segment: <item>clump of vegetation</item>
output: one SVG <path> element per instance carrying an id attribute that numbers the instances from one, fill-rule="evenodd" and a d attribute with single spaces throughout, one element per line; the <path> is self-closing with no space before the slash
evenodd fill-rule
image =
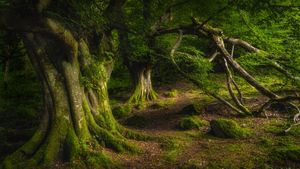
<path id="1" fill-rule="evenodd" d="M 271 153 L 271 156 L 275 159 L 273 160 L 280 161 L 288 161 L 299 162 L 300 160 L 300 146 L 292 144 L 288 145 L 286 145 L 275 148 Z"/>
<path id="2" fill-rule="evenodd" d="M 124 105 L 115 107 L 112 111 L 113 114 L 116 119 L 120 119 L 122 118 L 129 117 L 129 115 L 130 115 L 132 111 L 132 107 L 128 104 Z"/>
<path id="3" fill-rule="evenodd" d="M 174 162 L 181 153 L 181 152 L 184 147 L 186 143 L 179 139 L 173 138 L 168 138 L 162 141 L 161 147 L 165 152 L 164 156 L 165 160 L 169 161 L 170 162 Z"/>
<path id="4" fill-rule="evenodd" d="M 166 107 L 175 103 L 174 100 L 170 100 L 166 99 L 167 100 L 161 100 L 151 105 L 151 108 L 155 109 L 166 108 Z"/>
<path id="5" fill-rule="evenodd" d="M 131 126 L 140 128 L 144 128 L 147 124 L 147 120 L 143 117 L 141 116 L 135 115 L 131 117 L 126 120 L 125 124 Z"/>
<path id="6" fill-rule="evenodd" d="M 167 97 L 176 97 L 178 94 L 178 90 L 174 89 L 171 90 L 166 92 L 163 94 Z"/>
<path id="7" fill-rule="evenodd" d="M 199 119 L 197 116 L 188 116 L 190 117 L 186 117 L 181 120 L 179 124 L 179 128 L 183 130 L 198 129 L 201 127 L 205 126 L 207 123 L 207 121 Z"/>
<path id="8" fill-rule="evenodd" d="M 271 139 L 265 137 L 261 137 L 260 139 L 259 137 L 259 142 L 258 143 L 263 146 L 270 146 L 274 144 Z"/>
<path id="9" fill-rule="evenodd" d="M 291 123 L 287 122 L 280 121 L 276 120 L 274 120 L 269 123 L 263 126 L 264 130 L 267 132 L 272 133 L 276 135 L 287 135 L 296 136 L 300 136 L 300 127 L 297 126 L 292 128 L 289 132 L 285 132 L 286 129 L 290 127 Z"/>
<path id="10" fill-rule="evenodd" d="M 210 133 L 217 137 L 224 138 L 244 138 L 250 135 L 250 133 L 248 129 L 242 128 L 238 125 L 238 123 L 233 120 L 227 119 L 215 119 L 217 120 L 212 120 L 210 123 L 211 129 Z"/>
<path id="11" fill-rule="evenodd" d="M 191 104 L 183 108 L 180 112 L 181 113 L 187 115 L 197 115 L 201 114 L 201 109 L 199 105 L 195 104 Z"/>

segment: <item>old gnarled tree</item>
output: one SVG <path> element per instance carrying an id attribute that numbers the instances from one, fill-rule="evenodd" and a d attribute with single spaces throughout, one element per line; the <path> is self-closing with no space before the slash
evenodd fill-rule
<path id="1" fill-rule="evenodd" d="M 72 161 L 78 159 L 79 162 L 86 166 L 91 156 L 94 158 L 98 157 L 99 166 L 104 165 L 106 160 L 101 152 L 94 152 L 89 149 L 104 146 L 119 151 L 138 151 L 135 146 L 127 142 L 126 136 L 136 136 L 133 132 L 129 131 L 118 124 L 112 115 L 107 90 L 107 83 L 112 69 L 114 49 L 111 37 L 111 29 L 107 24 L 102 31 L 93 32 L 92 40 L 87 33 L 86 37 L 73 30 L 69 29 L 57 20 L 47 17 L 42 13 L 51 3 L 51 1 L 38 1 L 25 9 L 28 15 L 20 16 L 14 7 L 8 11 L 1 11 L 0 26 L 1 29 L 18 31 L 22 37 L 32 63 L 39 77 L 43 91 L 43 112 L 40 125 L 31 139 L 14 153 L 6 158 L 3 164 L 3 168 L 23 168 L 41 165 L 51 166 L 57 161 Z M 106 9 L 107 14 L 105 16 L 109 17 L 113 16 L 113 12 L 124 5 L 124 1 L 111 1 Z"/>

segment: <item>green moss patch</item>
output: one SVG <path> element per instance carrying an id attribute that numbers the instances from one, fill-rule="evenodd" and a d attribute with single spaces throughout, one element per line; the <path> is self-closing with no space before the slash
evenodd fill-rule
<path id="1" fill-rule="evenodd" d="M 211 130 L 211 134 L 217 137 L 224 138 L 244 138 L 249 136 L 250 134 L 249 130 L 240 127 L 234 120 L 226 119 L 216 119 L 218 120 L 213 120 L 210 122 Z"/>
<path id="2" fill-rule="evenodd" d="M 176 97 L 178 95 L 178 91 L 176 89 L 172 89 L 172 90 L 166 92 L 163 94 L 167 97 Z"/>
<path id="3" fill-rule="evenodd" d="M 130 105 L 121 105 L 123 106 L 118 106 L 114 108 L 113 108 L 112 112 L 115 118 L 117 119 L 126 118 L 124 117 L 129 117 L 130 113 L 131 115 L 132 109 Z"/>
<path id="4" fill-rule="evenodd" d="M 159 101 L 155 103 L 150 106 L 151 109 L 159 109 L 166 108 L 171 105 L 175 104 L 175 100 L 171 99 L 166 99 L 162 100 L 159 100 Z"/>
<path id="5" fill-rule="evenodd" d="M 198 129 L 201 127 L 202 127 L 208 124 L 208 122 L 200 119 L 196 116 L 188 116 L 190 117 L 186 117 L 181 120 L 178 126 L 179 128 L 183 130 Z"/>
<path id="6" fill-rule="evenodd" d="M 165 151 L 163 157 L 166 161 L 173 163 L 177 160 L 177 158 L 182 154 L 182 150 L 183 152 L 185 146 L 187 146 L 187 142 L 185 142 L 182 140 L 175 138 L 169 138 L 162 141 L 161 148 Z"/>
<path id="7" fill-rule="evenodd" d="M 263 126 L 263 128 L 266 132 L 275 134 L 276 135 L 289 135 L 297 137 L 300 136 L 300 127 L 298 126 L 293 127 L 289 132 L 285 132 L 286 129 L 290 127 L 291 123 L 277 120 L 274 120 L 269 123 Z"/>
<path id="8" fill-rule="evenodd" d="M 284 145 L 286 146 L 281 146 L 276 148 L 271 152 L 271 156 L 273 157 L 275 161 L 283 161 L 281 160 L 287 161 L 300 162 L 300 146 L 298 145 Z"/>

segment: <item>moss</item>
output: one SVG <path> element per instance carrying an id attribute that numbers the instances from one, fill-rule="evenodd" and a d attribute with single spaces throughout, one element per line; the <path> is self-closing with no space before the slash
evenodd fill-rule
<path id="1" fill-rule="evenodd" d="M 167 97 L 176 97 L 178 95 L 178 91 L 176 89 L 172 89 L 172 90 L 166 92 L 163 94 Z"/>
<path id="2" fill-rule="evenodd" d="M 292 128 L 289 132 L 286 133 L 285 130 L 290 127 L 291 123 L 282 121 L 274 120 L 269 123 L 263 126 L 263 129 L 267 132 L 272 133 L 276 135 L 288 135 L 297 137 L 300 136 L 300 127 L 296 126 Z"/>
<path id="3" fill-rule="evenodd" d="M 80 144 L 78 139 L 74 131 L 70 129 L 67 135 L 66 139 L 65 156 L 68 160 L 72 160 L 72 159 L 76 158 L 80 151 Z"/>
<path id="4" fill-rule="evenodd" d="M 103 152 L 102 151 L 99 146 L 94 146 L 98 144 L 87 143 L 89 144 L 84 143 L 80 143 L 82 151 L 78 152 L 80 153 L 78 157 L 79 158 L 74 159 L 64 167 L 69 168 L 75 169 L 88 168 L 121 168 L 120 164 L 118 162 L 114 161 Z"/>
<path id="5" fill-rule="evenodd" d="M 162 141 L 164 142 L 161 144 L 161 148 L 165 151 L 164 156 L 165 160 L 169 161 L 170 162 L 175 162 L 177 158 L 181 153 L 180 153 L 182 150 L 184 146 L 184 142 L 183 142 L 180 140 L 173 138 L 169 138 Z"/>
<path id="6" fill-rule="evenodd" d="M 154 109 L 159 109 L 168 107 L 170 105 L 175 104 L 175 100 L 171 99 L 167 99 L 163 100 L 160 100 L 157 102 L 151 105 L 151 108 Z"/>
<path id="7" fill-rule="evenodd" d="M 208 123 L 205 121 L 200 119 L 196 116 L 188 116 L 190 117 L 186 117 L 181 120 L 179 124 L 179 128 L 183 130 L 198 129 L 201 127 L 205 126 Z"/>
<path id="8" fill-rule="evenodd" d="M 132 108 L 129 104 L 125 104 L 127 105 L 118 106 L 114 108 L 113 108 L 112 112 L 115 118 L 118 119 L 127 117 L 131 114 L 132 110 Z"/>
<path id="9" fill-rule="evenodd" d="M 181 114 L 190 115 L 197 115 L 201 114 L 201 109 L 199 105 L 193 104 L 191 104 L 183 108 L 180 112 Z"/>
<path id="10" fill-rule="evenodd" d="M 289 145 L 281 146 L 276 148 L 271 152 L 271 156 L 272 156 L 274 160 L 279 161 L 285 160 L 285 161 L 289 160 L 287 161 L 299 162 L 300 160 L 300 147 L 299 145 L 295 145 L 291 144 Z"/>
<path id="11" fill-rule="evenodd" d="M 131 117 L 126 120 L 125 124 L 130 126 L 142 128 L 146 127 L 147 123 L 147 121 L 144 117 L 136 115 L 135 115 Z"/>
<path id="12" fill-rule="evenodd" d="M 258 143 L 263 146 L 265 147 L 268 146 L 272 146 L 274 144 L 272 140 L 268 138 L 264 137 L 260 137 L 262 138 L 259 138 Z"/>
<path id="13" fill-rule="evenodd" d="M 126 138 L 135 140 L 140 141 L 158 140 L 160 138 L 153 136 L 152 136 L 145 134 L 133 131 L 134 130 L 128 129 L 122 126 L 118 126 L 119 129 L 118 129 L 121 134 Z"/>
<path id="14" fill-rule="evenodd" d="M 219 119 L 215 120 L 212 120 L 210 123 L 211 129 L 210 133 L 217 137 L 224 138 L 244 138 L 249 136 L 250 134 L 249 130 L 240 127 L 234 120 L 226 119 Z"/>
<path id="15" fill-rule="evenodd" d="M 201 161 L 197 160 L 192 160 L 194 161 L 189 161 L 183 164 L 180 168 L 181 169 L 202 169 L 203 167 L 203 165 Z"/>

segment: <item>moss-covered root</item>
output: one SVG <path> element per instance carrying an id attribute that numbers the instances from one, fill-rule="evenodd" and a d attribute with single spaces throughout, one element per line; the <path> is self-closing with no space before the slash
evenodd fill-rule
<path id="1" fill-rule="evenodd" d="M 119 168 L 119 164 L 113 161 L 102 152 L 102 145 L 98 144 L 99 142 L 93 139 L 90 140 L 80 141 L 73 130 L 69 130 L 67 134 L 63 140 L 46 139 L 43 143 L 35 153 L 31 155 L 25 154 L 21 148 L 17 151 L 5 159 L 3 163 L 0 167 L 2 169 L 30 169 L 34 167 L 37 168 L 54 168 L 54 165 L 58 164 L 61 162 L 68 162 L 63 165 L 72 168 Z M 137 148 L 122 140 L 118 139 L 108 132 L 99 137 L 101 141 L 106 140 L 105 146 L 110 146 L 116 148 L 120 151 L 130 150 L 131 151 L 137 152 Z"/>
<path id="2" fill-rule="evenodd" d="M 139 149 L 135 145 L 128 142 L 117 130 L 113 131 L 109 131 L 105 129 L 100 127 L 95 123 L 93 123 L 95 122 L 91 123 L 91 128 L 94 136 L 98 141 L 100 144 L 104 146 L 112 149 L 118 152 L 128 152 L 135 153 L 139 152 Z"/>
<path id="3" fill-rule="evenodd" d="M 130 97 L 128 102 L 131 104 L 138 105 L 143 104 L 147 101 L 152 101 L 157 99 L 158 98 L 158 94 L 151 88 L 152 89 L 145 89 L 142 87 L 137 87 L 131 97 Z"/>
<path id="4" fill-rule="evenodd" d="M 135 131 L 131 129 L 126 128 L 120 125 L 118 125 L 118 130 L 121 134 L 123 136 L 128 139 L 131 139 L 139 141 L 145 141 L 158 140 L 158 137 L 154 136 L 152 136 L 140 133 Z"/>
<path id="5" fill-rule="evenodd" d="M 212 120 L 210 123 L 211 129 L 210 133 L 217 137 L 224 138 L 244 138 L 249 136 L 250 134 L 249 130 L 244 128 L 241 128 L 234 120 L 226 119 L 219 119 L 215 120 Z"/>

